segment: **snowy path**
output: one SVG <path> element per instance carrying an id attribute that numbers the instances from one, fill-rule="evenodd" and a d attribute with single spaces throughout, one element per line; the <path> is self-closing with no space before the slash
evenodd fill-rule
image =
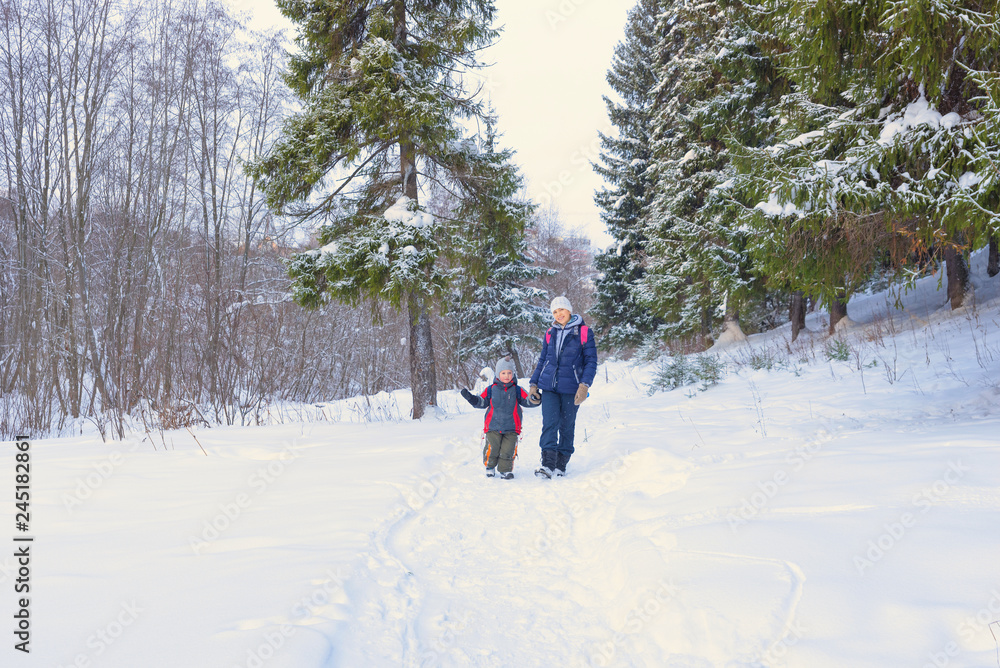
<path id="1" fill-rule="evenodd" d="M 672 666 L 779 665 L 806 632 L 800 608 L 825 610 L 824 596 L 850 609 L 858 605 L 838 592 L 843 579 L 864 584 L 853 557 L 865 558 L 864 544 L 856 538 L 857 525 L 873 527 L 872 539 L 881 537 L 880 517 L 911 495 L 910 479 L 934 482 L 949 472 L 929 463 L 928 453 L 936 453 L 936 436 L 923 432 L 928 452 L 912 446 L 911 461 L 899 453 L 900 435 L 895 433 L 881 447 L 868 441 L 871 430 L 913 430 L 910 419 L 890 425 L 881 415 L 868 425 L 857 417 L 801 422 L 805 408 L 782 398 L 787 423 L 771 408 L 770 437 L 763 439 L 746 423 L 744 437 L 757 444 L 746 453 L 728 418 L 743 409 L 738 404 L 699 425 L 679 419 L 656 425 L 647 406 L 617 407 L 614 424 L 595 406 L 581 424 L 589 430 L 592 443 L 583 443 L 566 480 L 540 481 L 529 474 L 538 451 L 531 432 L 526 432 L 514 482 L 482 478 L 478 440 L 459 442 L 438 471 L 403 494 L 412 506 L 377 532 L 373 554 L 356 578 L 378 582 L 350 603 L 360 614 L 337 630 L 333 665 L 667 665 Z M 864 638 L 871 618 L 859 609 L 847 625 L 863 646 L 852 665 L 889 665 L 872 650 L 885 639 Z M 956 507 L 961 510 L 999 511 L 997 488 L 986 487 Z M 957 502 L 957 489 L 928 496 L 919 507 Z M 874 475 L 886 485 L 854 487 L 851 480 Z M 839 660 L 819 655 L 811 665 L 838 665 Z M 922 574 L 927 570 L 920 557 L 906 572 Z M 832 564 L 817 556 L 817 548 L 838 555 Z M 821 594 L 805 596 L 810 579 Z M 827 544 L 828 531 L 847 532 Z M 789 543 L 804 554 L 789 559 Z M 638 440 L 628 425 L 640 425 Z M 982 440 L 967 447 L 982 450 Z"/>
<path id="2" fill-rule="evenodd" d="M 780 561 L 727 554 L 702 554 L 680 551 L 663 510 L 671 495 L 683 489 L 691 466 L 669 454 L 649 448 L 579 467 L 565 480 L 542 481 L 530 476 L 530 462 L 519 461 L 514 482 L 482 478 L 477 442 L 469 441 L 460 449 L 466 460 L 445 465 L 432 497 L 379 532 L 374 542 L 378 547 L 358 579 L 377 581 L 381 587 L 359 606 L 363 613 L 339 637 L 336 665 L 376 665 L 385 660 L 387 648 L 396 645 L 403 665 L 509 665 L 513 666 L 634 664 L 642 656 L 652 665 L 670 659 L 672 665 L 708 665 L 734 653 L 750 653 L 764 640 L 779 640 L 801 594 L 802 577 L 797 567 Z"/>

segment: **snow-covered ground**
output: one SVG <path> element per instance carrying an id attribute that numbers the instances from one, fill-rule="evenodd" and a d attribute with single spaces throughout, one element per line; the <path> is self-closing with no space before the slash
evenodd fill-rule
<path id="1" fill-rule="evenodd" d="M 614 361 L 604 365 L 578 420 L 578 449 L 565 480 L 540 481 L 530 474 L 538 458 L 539 412 L 527 412 L 514 481 L 486 479 L 480 461 L 481 415 L 452 392 L 441 393 L 442 416 L 370 424 L 323 421 L 254 428 L 216 428 L 105 444 L 95 435 L 32 442 L 31 654 L 15 652 L 15 543 L 0 552 L 0 618 L 6 619 L 2 666 L 157 668 L 294 668 L 406 666 L 602 666 L 868 668 L 994 668 L 1000 664 L 1000 520 L 1000 293 L 975 258 L 976 307 L 951 313 L 933 277 L 903 298 L 906 310 L 885 312 L 893 300 L 884 294 L 851 300 L 843 361 L 828 358 L 823 314 L 812 314 L 800 343 L 787 346 L 787 328 L 726 348 L 727 375 L 716 387 L 647 394 L 654 367 Z M 7 443 L 1 458 L 5 524 L 14 538 L 14 449 Z M 392 398 L 405 416 L 406 392 Z"/>

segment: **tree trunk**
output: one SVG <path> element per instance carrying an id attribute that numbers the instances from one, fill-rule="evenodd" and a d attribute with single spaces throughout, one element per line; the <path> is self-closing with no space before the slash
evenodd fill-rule
<path id="1" fill-rule="evenodd" d="M 953 244 L 949 244 L 944 248 L 947 276 L 947 295 L 953 310 L 959 308 L 963 305 L 969 286 L 969 270 L 963 256 Z"/>
<path id="2" fill-rule="evenodd" d="M 791 322 L 792 334 L 792 343 L 796 340 L 799 334 L 805 327 L 806 303 L 802 290 L 793 292 L 791 299 L 789 309 L 789 317 Z"/>
<path id="3" fill-rule="evenodd" d="M 1000 274 L 1000 245 L 998 245 L 997 237 L 991 236 L 989 243 L 987 273 L 990 278 L 994 277 L 998 274 Z"/>
<path id="4" fill-rule="evenodd" d="M 413 419 L 421 419 L 427 406 L 436 406 L 436 375 L 432 335 L 426 295 L 413 290 L 408 297 L 408 304 L 410 327 L 410 348 L 411 390 L 413 398 Z M 418 200 L 416 157 L 415 148 L 411 141 L 400 141 L 400 163 L 403 194 L 414 201 Z"/>
<path id="5" fill-rule="evenodd" d="M 836 325 L 847 316 L 847 299 L 843 290 L 839 290 L 835 298 L 831 301 L 830 308 L 830 319 L 829 334 L 834 334 Z"/>
<path id="6" fill-rule="evenodd" d="M 432 335 L 426 295 L 419 294 L 413 289 L 408 296 L 410 344 L 411 389 L 413 400 L 413 419 L 421 419 L 427 406 L 436 406 L 436 374 Z M 400 164 L 400 172 L 403 195 L 416 202 L 418 198 L 416 147 L 405 133 L 399 140 Z M 406 11 L 405 2 L 397 1 L 394 6 L 394 44 L 399 48 L 406 44 L 407 38 Z"/>
<path id="7" fill-rule="evenodd" d="M 702 306 L 701 311 L 701 318 L 700 337 L 702 346 L 706 348 L 710 346 L 710 341 L 713 343 L 711 335 L 712 327 L 712 313 L 710 308 Z"/>
<path id="8" fill-rule="evenodd" d="M 411 292 L 408 297 L 409 327 L 409 346 L 411 377 L 411 390 L 413 401 L 413 419 L 421 419 L 427 406 L 436 406 L 436 371 L 429 315 L 425 296 Z"/>
<path id="9" fill-rule="evenodd" d="M 515 365 L 515 370 L 517 378 L 523 378 L 524 376 L 522 366 L 520 361 L 519 356 L 515 348 L 508 342 L 507 350 L 507 354 L 511 357 Z"/>
<path id="10" fill-rule="evenodd" d="M 400 170 L 403 195 L 415 201 L 418 201 L 418 194 L 416 160 L 416 152 L 415 147 L 408 134 L 404 132 L 399 139 Z M 406 45 L 408 32 L 406 10 L 406 3 L 400 0 L 396 0 L 393 7 L 393 14 L 394 30 L 393 45 L 398 49 L 403 49 Z"/>

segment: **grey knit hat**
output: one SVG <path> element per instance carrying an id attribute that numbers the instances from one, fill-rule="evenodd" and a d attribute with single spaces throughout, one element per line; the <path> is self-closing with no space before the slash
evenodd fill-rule
<path id="1" fill-rule="evenodd" d="M 510 371 L 516 374 L 514 362 L 510 356 L 505 356 L 496 363 L 495 374 L 497 378 L 502 371 Z"/>

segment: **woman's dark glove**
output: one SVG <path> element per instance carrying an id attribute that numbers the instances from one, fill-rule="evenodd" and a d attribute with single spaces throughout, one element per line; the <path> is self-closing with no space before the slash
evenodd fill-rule
<path id="1" fill-rule="evenodd" d="M 479 407 L 479 399 L 474 395 L 467 389 L 463 388 L 461 392 L 462 397 L 466 399 L 473 407 Z"/>
<path id="2" fill-rule="evenodd" d="M 539 404 L 541 401 L 541 395 L 538 389 L 537 385 L 530 385 L 528 395 L 529 402 L 533 404 Z"/>

